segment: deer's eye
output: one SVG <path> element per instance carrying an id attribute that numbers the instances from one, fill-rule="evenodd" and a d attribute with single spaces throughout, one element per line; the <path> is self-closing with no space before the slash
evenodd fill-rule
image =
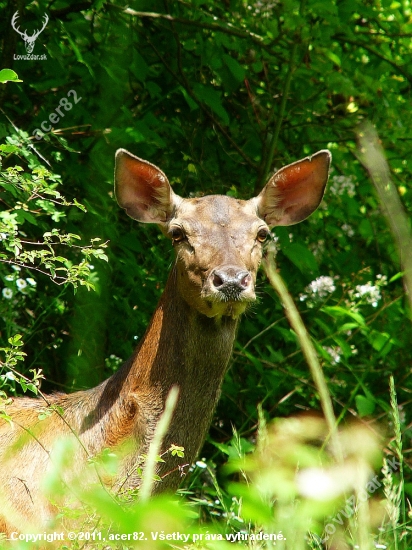
<path id="1" fill-rule="evenodd" d="M 257 240 L 262 243 L 266 241 L 269 234 L 269 232 L 266 228 L 262 228 L 258 231 L 257 236 Z"/>
<path id="2" fill-rule="evenodd" d="M 183 230 L 179 227 L 174 227 L 170 230 L 170 234 L 172 239 L 174 243 L 178 243 L 184 240 L 185 239 L 185 235 Z"/>

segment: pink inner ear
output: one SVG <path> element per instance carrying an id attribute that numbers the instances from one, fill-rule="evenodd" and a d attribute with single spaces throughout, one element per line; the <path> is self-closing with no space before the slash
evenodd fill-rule
<path id="1" fill-rule="evenodd" d="M 146 161 L 132 155 L 125 150 L 119 149 L 116 155 L 115 182 L 115 193 L 120 206 L 125 209 L 128 215 L 135 219 L 145 223 L 164 223 L 172 211 L 175 196 L 171 190 L 167 177 L 160 169 Z"/>
<path id="2" fill-rule="evenodd" d="M 259 213 L 270 226 L 281 225 L 291 225 L 306 219 L 318 206 L 321 201 L 328 176 L 330 157 L 329 151 L 320 151 L 313 156 L 287 166 L 278 171 L 270 180 L 260 195 Z"/>
<path id="3" fill-rule="evenodd" d="M 285 167 L 278 172 L 275 176 L 277 186 L 281 188 L 287 187 L 290 188 L 299 188 L 303 185 L 313 185 L 316 179 L 323 180 L 323 177 L 327 174 L 328 166 L 323 156 L 318 154 L 310 159 L 305 159 L 301 161 Z"/>
<path id="4" fill-rule="evenodd" d="M 131 199 L 133 199 L 142 205 L 149 206 L 158 201 L 158 195 L 156 192 L 159 188 L 165 185 L 166 179 L 164 175 L 152 165 L 137 161 L 124 155 L 120 169 L 121 173 L 119 179 L 122 180 L 122 191 Z"/>
<path id="5" fill-rule="evenodd" d="M 288 167 L 275 176 L 275 180 L 276 186 L 279 190 L 280 194 L 280 206 L 283 206 L 286 210 L 291 207 L 306 204 L 311 204 L 317 201 L 319 194 L 319 189 L 316 183 L 318 176 L 313 162 L 307 161 L 298 165 Z"/>

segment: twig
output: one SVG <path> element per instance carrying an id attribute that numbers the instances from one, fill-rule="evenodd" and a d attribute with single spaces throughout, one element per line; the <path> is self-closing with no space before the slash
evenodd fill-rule
<path id="1" fill-rule="evenodd" d="M 109 8 L 114 8 L 120 10 L 125 14 L 140 18 L 159 19 L 166 20 L 175 23 L 197 27 L 228 34 L 242 38 L 249 38 L 262 46 L 265 46 L 263 37 L 251 32 L 237 29 L 230 24 L 227 28 L 218 23 L 208 23 L 199 21 L 192 19 L 186 19 L 162 13 L 152 12 L 137 11 L 130 8 L 120 8 L 112 4 Z"/>
<path id="2" fill-rule="evenodd" d="M 53 168 L 52 167 L 49 161 L 44 157 L 41 154 L 34 146 L 32 143 L 28 142 L 28 140 L 24 139 L 25 145 L 29 148 L 42 160 L 51 168 Z M 22 140 L 22 135 L 20 130 L 13 122 L 3 110 L 4 109 L 0 109 L 0 111 L 5 117 Z"/>

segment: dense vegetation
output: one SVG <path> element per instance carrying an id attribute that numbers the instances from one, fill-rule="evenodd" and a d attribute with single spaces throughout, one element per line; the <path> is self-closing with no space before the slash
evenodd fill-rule
<path id="1" fill-rule="evenodd" d="M 168 503 L 168 520 L 153 523 L 163 503 L 139 504 L 121 514 L 118 503 L 90 497 L 82 517 L 91 531 L 96 511 L 102 516 L 99 530 L 117 518 L 120 532 L 167 529 L 196 533 L 288 533 L 288 541 L 276 540 L 277 548 L 373 548 L 408 548 L 408 495 L 412 496 L 410 464 L 411 323 L 400 258 L 368 173 L 361 162 L 357 138 L 361 122 L 374 123 L 386 153 L 392 178 L 407 213 L 412 211 L 411 163 L 412 11 L 409 1 L 305 0 L 243 2 L 239 0 L 175 2 L 151 0 L 73 2 L 40 0 L 26 3 L 0 1 L 2 54 L 0 71 L 0 150 L 2 169 L 0 180 L 0 334 L 3 351 L 0 368 L 0 414 L 5 414 L 9 396 L 42 392 L 88 388 L 110 375 L 130 354 L 144 331 L 164 286 L 173 252 L 156 227 L 138 225 L 121 212 L 112 195 L 114 151 L 121 146 L 161 167 L 180 196 L 219 193 L 247 199 L 261 188 L 273 170 L 326 147 L 333 153 L 333 169 L 324 202 L 309 220 L 297 226 L 278 229 L 273 237 L 277 266 L 295 300 L 319 357 L 342 433 L 344 463 L 334 463 L 333 452 L 312 443 L 325 437 L 325 426 L 311 417 L 302 417 L 294 428 L 286 420 L 265 431 L 270 420 L 321 409 L 317 389 L 276 293 L 260 273 L 259 302 L 243 318 L 231 367 L 225 379 L 222 395 L 200 462 L 183 486 L 189 494 L 177 510 Z M 320 501 L 293 481 L 296 468 L 326 464 L 332 476 L 353 480 Z M 375 468 L 381 482 L 341 522 L 333 520 L 354 491 L 358 498 L 372 473 L 364 464 Z M 18 9 L 17 27 L 30 35 L 50 17 L 32 52 L 47 59 L 15 59 L 27 54 L 23 40 L 10 23 Z M 254 449 L 260 432 L 261 451 L 240 468 L 236 460 Z M 270 543 L 241 540 L 252 548 L 269 547 Z M 200 547 L 225 547 L 202 539 Z M 157 541 L 151 548 L 170 547 L 166 541 Z"/>

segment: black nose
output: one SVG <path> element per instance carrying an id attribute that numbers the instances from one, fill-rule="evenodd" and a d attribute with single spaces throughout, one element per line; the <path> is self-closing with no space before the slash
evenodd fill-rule
<path id="1" fill-rule="evenodd" d="M 241 293 L 249 288 L 252 282 L 252 278 L 249 272 L 233 266 L 226 266 L 214 271 L 212 275 L 212 283 L 216 290 L 223 293 L 227 299 L 231 299 L 235 300 L 240 298 Z"/>

